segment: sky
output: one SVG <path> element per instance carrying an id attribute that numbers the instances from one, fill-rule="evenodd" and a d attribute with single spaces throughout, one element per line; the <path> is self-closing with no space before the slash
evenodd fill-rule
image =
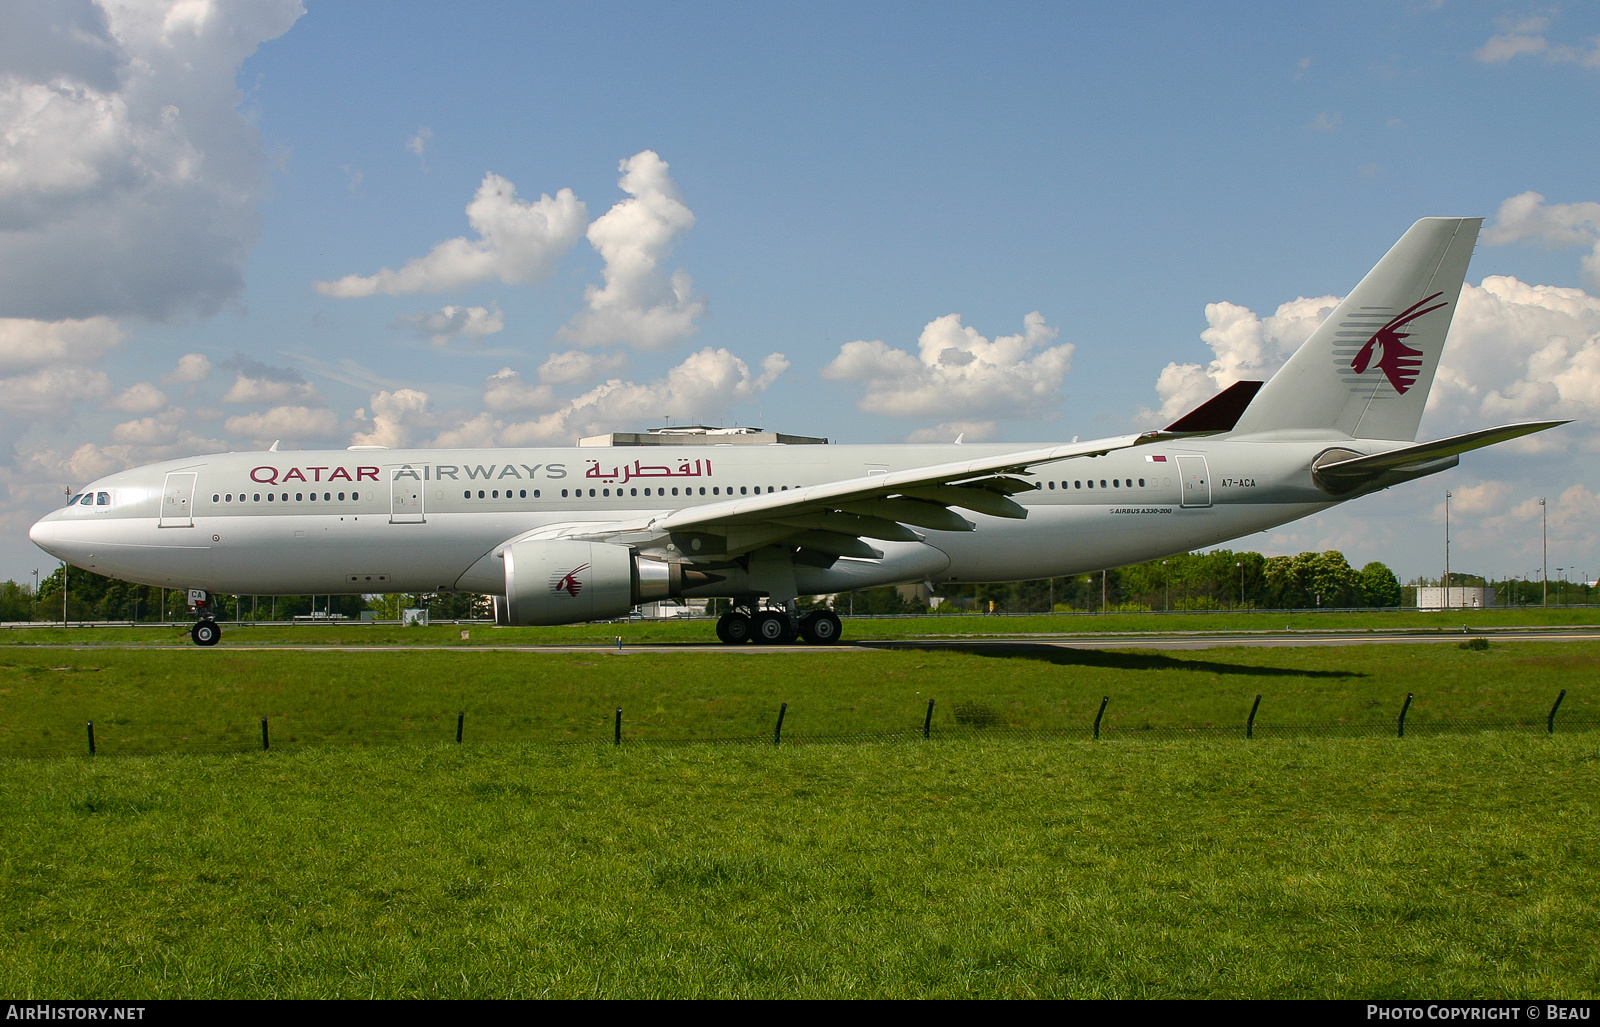
<path id="1" fill-rule="evenodd" d="M 569 445 L 581 435 L 682 423 L 743 424 L 848 443 L 966 440 L 1035 443 L 1156 428 L 1239 378 L 1267 378 L 1416 218 L 1438 215 L 1486 218 L 1420 435 L 1424 440 L 1525 418 L 1573 418 L 1573 425 L 1464 457 L 1460 467 L 1231 544 L 1275 555 L 1337 548 L 1357 565 L 1381 559 L 1405 579 L 1442 574 L 1445 491 L 1451 491 L 1452 571 L 1538 577 L 1547 539 L 1550 578 L 1600 577 L 1595 461 L 1600 431 L 1600 7 L 1481 2 L 1192 3 L 466 3 L 302 4 L 297 0 L 25 0 L 0 7 L 0 579 L 54 566 L 26 537 L 27 526 L 96 475 L 171 458 L 269 447 Z"/>

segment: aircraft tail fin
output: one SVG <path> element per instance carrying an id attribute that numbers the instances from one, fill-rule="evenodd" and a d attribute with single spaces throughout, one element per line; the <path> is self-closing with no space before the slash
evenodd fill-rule
<path id="1" fill-rule="evenodd" d="M 1416 435 L 1482 220 L 1478 218 L 1425 218 L 1416 222 L 1376 265 L 1270 381 L 1259 391 L 1234 428 L 1235 435 L 1300 429 L 1335 430 L 1355 438 L 1413 441 Z"/>

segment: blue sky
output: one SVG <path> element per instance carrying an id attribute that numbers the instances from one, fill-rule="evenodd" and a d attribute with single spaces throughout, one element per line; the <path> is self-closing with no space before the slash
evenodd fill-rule
<path id="1" fill-rule="evenodd" d="M 1553 567 L 1600 568 L 1591 475 L 1600 392 L 1600 183 L 1597 179 L 1600 17 L 1595 8 L 1482 3 L 1194 4 L 345 4 L 59 1 L 0 14 L 0 255 L 0 576 L 23 577 L 43 558 L 25 540 L 26 525 L 89 476 L 170 456 L 268 445 L 569 443 L 576 434 L 686 420 L 751 423 L 854 443 L 966 436 L 1023 442 L 1150 428 L 1234 378 L 1267 376 L 1416 217 L 1443 214 L 1487 217 L 1424 437 L 1541 415 L 1578 418 L 1557 437 L 1469 457 L 1457 470 L 1240 543 L 1272 553 L 1336 547 L 1411 575 L 1440 573 L 1443 490 L 1456 491 L 1454 569 L 1525 574 L 1538 565 L 1538 495 L 1550 499 Z"/>

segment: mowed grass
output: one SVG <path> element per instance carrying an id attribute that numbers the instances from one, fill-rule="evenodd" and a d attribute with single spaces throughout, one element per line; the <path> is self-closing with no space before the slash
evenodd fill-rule
<path id="1" fill-rule="evenodd" d="M 16 647 L 0 650 L 0 756 L 86 752 L 86 722 L 92 721 L 102 755 L 259 749 L 261 717 L 267 718 L 273 747 L 453 740 L 463 712 L 465 741 L 559 743 L 610 740 L 619 707 L 626 741 L 770 739 L 780 705 L 786 702 L 785 740 L 920 734 L 930 698 L 936 735 L 1029 731 L 1087 735 L 1104 696 L 1109 698 L 1102 731 L 1109 738 L 1194 730 L 1241 734 L 1255 695 L 1263 696 L 1256 733 L 1393 734 L 1407 693 L 1415 693 L 1406 728 L 1412 734 L 1477 725 L 1519 725 L 1541 731 L 1555 697 L 1565 688 L 1557 730 L 1600 722 L 1595 678 L 1600 642 L 1493 642 L 1485 652 L 1446 643 L 1281 649 L 1225 648 L 1188 652 L 1074 650 L 1036 643 L 917 648 L 913 642 L 842 653 L 794 648 L 723 651 L 532 653 L 481 651 L 68 650 Z"/>
<path id="2" fill-rule="evenodd" d="M 1594 998 L 1600 991 L 1600 875 L 1595 828 L 1599 736 L 1492 733 L 1454 737 L 1173 742 L 996 740 L 795 746 L 421 745 L 254 754 L 0 761 L 0 992 L 21 998 L 166 997 L 1492 997 Z"/>
<path id="3" fill-rule="evenodd" d="M 1018 616 L 946 615 L 912 617 L 844 618 L 845 641 L 931 637 L 1058 634 L 1117 634 L 1151 632 L 1195 632 L 1446 631 L 1600 625 L 1600 606 L 1543 608 L 1530 607 L 1426 612 L 1405 610 L 1330 612 L 1263 611 L 1259 612 L 1070 614 Z M 716 643 L 713 619 L 603 622 L 545 627 L 501 628 L 485 624 L 438 624 L 422 627 L 354 622 L 244 626 L 223 622 L 223 645 L 436 645 L 458 647 L 542 645 L 611 645 L 620 636 L 626 644 Z M 150 624 L 136 627 L 57 627 L 41 626 L 0 629 L 0 645 L 188 645 L 188 629 Z"/>

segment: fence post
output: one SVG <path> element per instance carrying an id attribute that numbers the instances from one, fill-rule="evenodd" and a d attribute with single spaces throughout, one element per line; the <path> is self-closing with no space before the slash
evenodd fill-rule
<path id="1" fill-rule="evenodd" d="M 931 727 L 931 720 L 934 708 L 934 699 L 929 699 L 923 729 L 923 736 L 925 740 L 930 737 Z"/>
<path id="2" fill-rule="evenodd" d="M 87 726 L 88 749 L 91 756 L 95 755 L 96 749 L 94 734 L 93 722 L 88 720 Z"/>
<path id="3" fill-rule="evenodd" d="M 614 745 L 619 746 L 621 742 L 622 722 L 622 708 L 618 707 L 615 711 Z"/>
<path id="4" fill-rule="evenodd" d="M 786 702 L 780 705 L 780 709 L 774 733 L 774 746 L 780 744 L 782 726 L 787 706 Z"/>
<path id="5" fill-rule="evenodd" d="M 1110 697 L 1106 696 L 1102 700 L 1096 717 L 1094 722 L 1093 735 L 1095 740 L 1100 739 L 1100 731 L 1101 721 Z"/>
<path id="6" fill-rule="evenodd" d="M 464 718 L 464 710 L 458 713 L 458 720 L 456 736 L 456 740 L 457 744 L 461 744 L 463 736 Z"/>
<path id="7" fill-rule="evenodd" d="M 265 717 L 260 718 L 262 743 L 263 751 L 269 751 L 268 719 Z"/>
<path id="8" fill-rule="evenodd" d="M 1404 734 L 1405 718 L 1413 699 L 1413 693 L 1408 693 L 1398 720 L 1398 737 L 1403 738 Z"/>
<path id="9" fill-rule="evenodd" d="M 1553 734 L 1554 728 L 1554 719 L 1564 697 L 1567 693 L 1567 689 L 1562 689 L 1550 711 L 1547 720 L 1547 725 L 1548 733 Z M 92 751 L 92 727 L 91 729 L 91 753 Z"/>
<path id="10" fill-rule="evenodd" d="M 1258 694 L 1255 699 L 1247 721 L 1247 739 L 1253 739 L 1253 724 L 1261 702 L 1262 696 Z"/>

